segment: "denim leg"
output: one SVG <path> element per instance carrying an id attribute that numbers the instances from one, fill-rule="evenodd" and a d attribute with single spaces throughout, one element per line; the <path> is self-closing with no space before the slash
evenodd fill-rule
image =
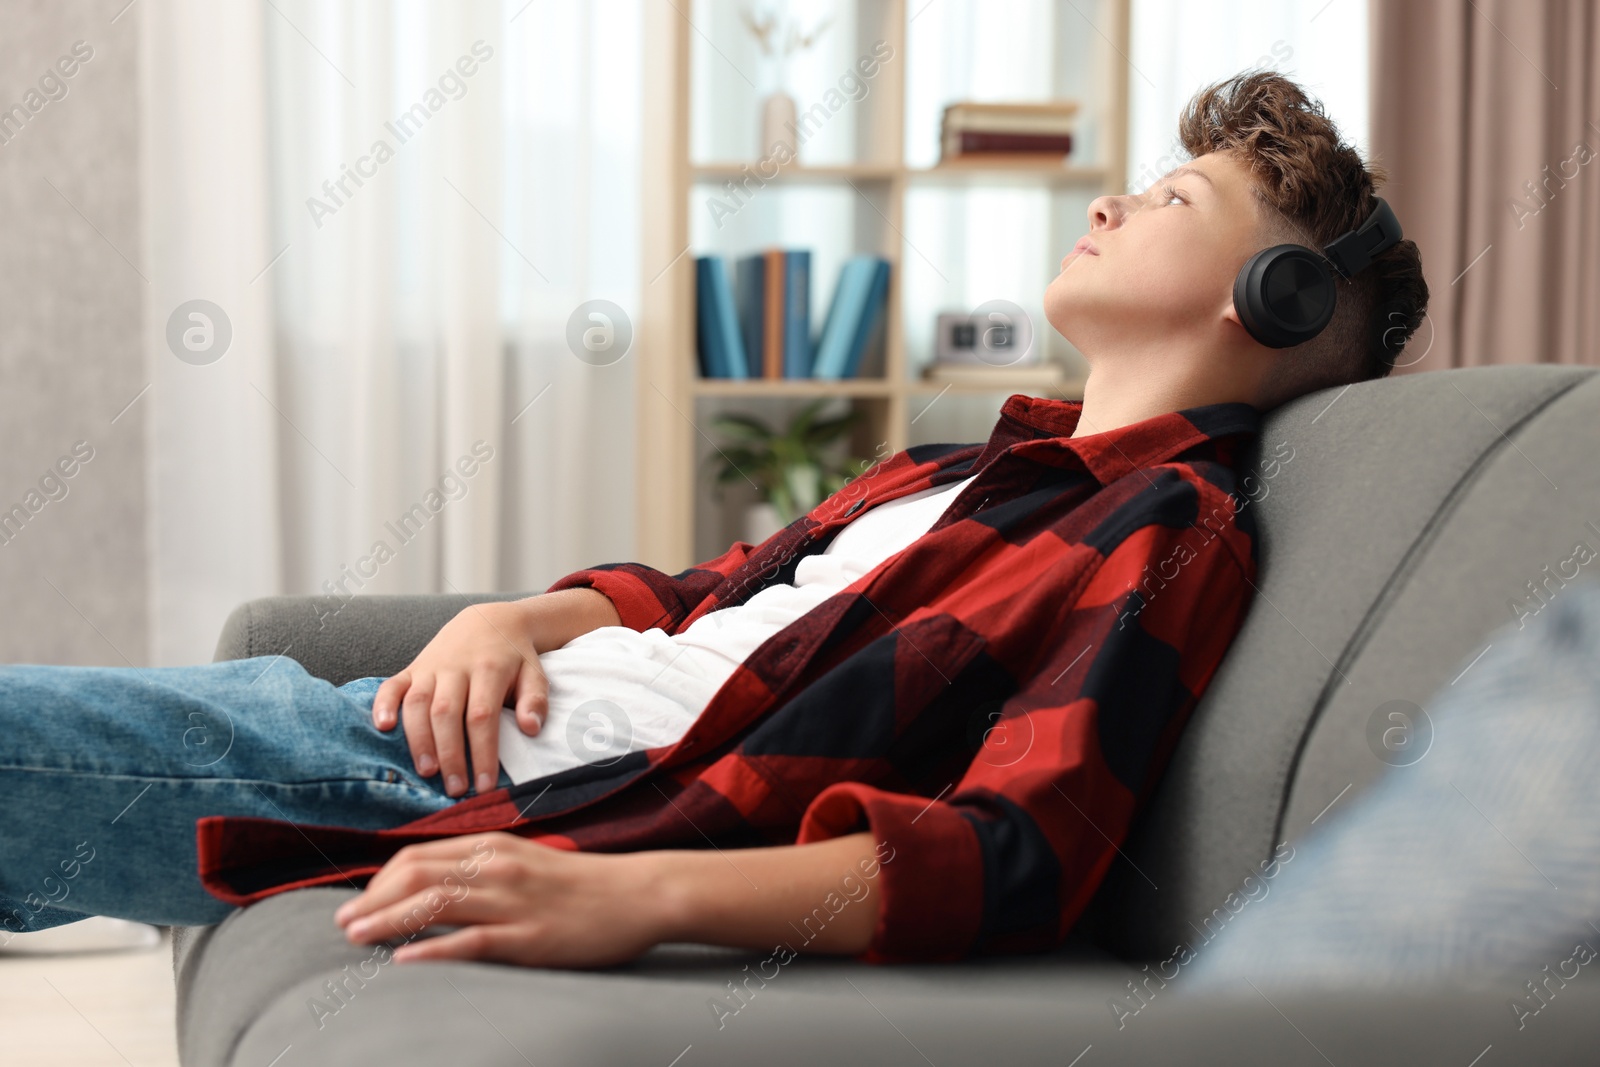
<path id="1" fill-rule="evenodd" d="M 1408 989 L 1432 982 L 1527 981 L 1527 1007 L 1511 1006 L 1516 1015 L 1540 1010 L 1532 982 L 1570 964 L 1572 972 L 1594 958 L 1600 937 L 1600 799 L 1595 770 L 1600 763 L 1600 584 L 1589 582 L 1562 588 L 1527 626 L 1509 624 L 1491 636 L 1480 659 L 1461 662 L 1428 706 L 1431 742 L 1410 764 L 1389 767 L 1371 788 L 1306 836 L 1269 890 L 1238 915 L 1191 967 L 1196 982 Z"/>
<path id="2" fill-rule="evenodd" d="M 38 930 L 97 913 L 165 925 L 214 924 L 234 909 L 205 892 L 197 875 L 196 820 L 205 815 L 250 815 L 314 824 L 380 829 L 402 824 L 452 805 L 437 774 L 426 780 L 416 773 L 401 725 L 387 733 L 373 727 L 369 710 L 382 677 L 362 678 L 336 688 L 284 656 L 265 656 L 185 667 L 135 668 L 0 665 L 0 931 Z"/>

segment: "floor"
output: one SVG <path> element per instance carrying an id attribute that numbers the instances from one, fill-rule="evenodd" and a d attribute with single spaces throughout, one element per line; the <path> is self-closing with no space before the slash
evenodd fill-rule
<path id="1" fill-rule="evenodd" d="M 4 1063 L 40 1067 L 178 1067 L 174 1022 L 174 996 L 169 935 L 157 947 L 134 951 L 39 957 L 0 955 L 0 1046 Z"/>

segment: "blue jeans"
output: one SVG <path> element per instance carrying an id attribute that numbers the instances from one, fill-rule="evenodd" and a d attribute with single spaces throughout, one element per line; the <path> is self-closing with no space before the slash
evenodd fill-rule
<path id="1" fill-rule="evenodd" d="M 415 770 L 401 725 L 386 733 L 374 728 L 369 711 L 382 677 L 361 678 L 335 688 L 284 656 L 261 657 L 184 667 L 136 668 L 0 665 L 0 939 L 99 914 L 165 925 L 215 924 L 235 909 L 205 892 L 197 875 L 196 820 L 206 815 L 250 815 L 310 824 L 379 828 L 400 825 L 452 805 L 438 774 L 424 780 Z"/>
<path id="2" fill-rule="evenodd" d="M 1294 846 L 1296 853 L 1267 891 L 1258 880 L 1256 900 L 1218 932 L 1215 946 L 1194 945 L 1197 984 L 1256 982 L 1264 990 L 1288 986 L 1410 990 L 1441 981 L 1491 984 L 1507 978 L 1516 992 L 1511 1011 L 1520 1019 L 1539 1012 L 1543 998 L 1572 978 L 1600 953 L 1600 742 L 1600 584 L 1589 582 L 1561 588 L 1533 619 L 1507 624 L 1484 641 L 1488 650 L 1459 662 L 1421 716 L 1384 722 L 1368 734 L 1375 758 L 1390 764 L 1366 792 L 1347 800 Z M 1393 735 L 1416 747 L 1391 749 L 1385 739 Z"/>

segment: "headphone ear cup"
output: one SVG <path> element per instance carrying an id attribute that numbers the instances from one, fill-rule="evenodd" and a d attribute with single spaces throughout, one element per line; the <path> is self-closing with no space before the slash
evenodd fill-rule
<path id="1" fill-rule="evenodd" d="M 1241 268 L 1234 282 L 1234 304 L 1243 324 L 1252 337 L 1267 347 L 1287 349 L 1316 337 L 1332 318 L 1336 302 L 1334 278 L 1323 256 L 1306 247 L 1294 244 L 1280 244 L 1255 253 Z"/>

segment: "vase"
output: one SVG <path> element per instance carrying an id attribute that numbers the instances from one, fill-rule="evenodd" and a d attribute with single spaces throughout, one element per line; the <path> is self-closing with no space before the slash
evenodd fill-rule
<path id="1" fill-rule="evenodd" d="M 776 157 L 779 163 L 797 159 L 798 147 L 795 136 L 798 115 L 796 101 L 788 93 L 780 90 L 770 94 L 763 100 L 758 157 L 764 161 Z"/>

